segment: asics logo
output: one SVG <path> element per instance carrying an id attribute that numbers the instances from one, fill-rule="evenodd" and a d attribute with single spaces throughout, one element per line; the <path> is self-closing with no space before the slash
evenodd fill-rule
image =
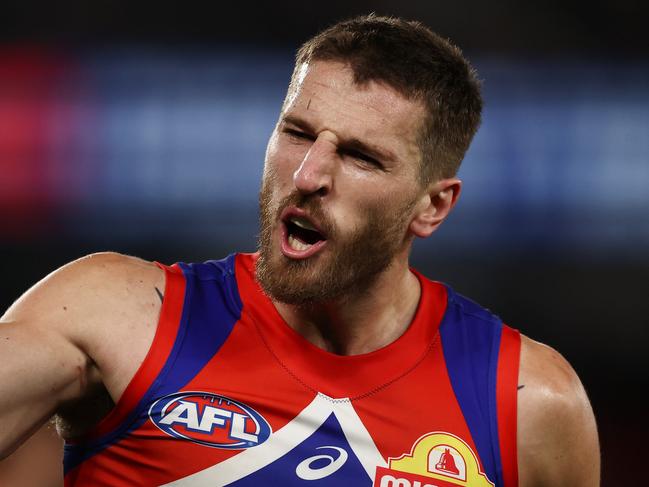
<path id="1" fill-rule="evenodd" d="M 333 446 L 323 446 L 316 448 L 319 450 L 328 449 L 338 453 L 337 458 L 329 454 L 321 454 L 312 456 L 302 461 L 296 468 L 296 475 L 303 480 L 319 480 L 331 475 L 340 469 L 346 462 L 348 458 L 348 452 L 341 448 Z"/>

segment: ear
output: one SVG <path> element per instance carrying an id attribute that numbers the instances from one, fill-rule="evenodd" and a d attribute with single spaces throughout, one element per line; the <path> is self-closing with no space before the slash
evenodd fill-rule
<path id="1" fill-rule="evenodd" d="M 435 231 L 448 215 L 454 206 L 460 194 L 462 185 L 462 181 L 456 178 L 450 178 L 437 181 L 431 184 L 417 205 L 417 209 L 409 228 L 412 233 L 418 237 L 425 238 L 429 236 Z"/>

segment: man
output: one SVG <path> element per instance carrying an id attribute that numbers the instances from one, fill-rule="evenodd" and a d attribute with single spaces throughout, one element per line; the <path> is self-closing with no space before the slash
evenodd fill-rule
<path id="1" fill-rule="evenodd" d="M 461 181 L 454 175 L 478 125 L 482 103 L 475 74 L 458 49 L 419 24 L 369 15 L 337 24 L 307 42 L 300 50 L 284 106 L 268 145 L 260 197 L 261 225 L 258 255 L 236 255 L 208 263 L 167 267 L 116 254 L 93 254 L 61 268 L 33 287 L 5 313 L 0 330 L 0 454 L 7 455 L 51 417 L 58 414 L 60 434 L 66 438 L 66 485 L 306 485 L 431 486 L 544 485 L 597 486 L 599 459 L 596 425 L 585 392 L 572 368 L 557 352 L 520 335 L 478 305 L 409 269 L 408 258 L 413 238 L 430 236 L 448 216 L 460 193 Z"/>

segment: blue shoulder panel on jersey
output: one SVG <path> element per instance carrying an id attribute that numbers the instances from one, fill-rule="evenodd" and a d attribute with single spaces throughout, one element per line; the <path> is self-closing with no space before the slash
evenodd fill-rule
<path id="1" fill-rule="evenodd" d="M 186 301 L 183 313 L 182 326 L 169 358 L 156 381 L 158 388 L 154 391 L 157 397 L 176 392 L 193 379 L 217 352 L 230 334 L 235 323 L 239 320 L 242 307 L 234 274 L 234 254 L 227 258 L 220 261 L 212 261 L 202 264 L 180 264 L 187 281 L 192 281 L 192 290 L 191 303 Z"/>
<path id="2" fill-rule="evenodd" d="M 179 263 L 186 280 L 185 296 L 180 326 L 171 351 L 162 369 L 137 406 L 119 428 L 89 444 L 65 446 L 64 464 L 66 472 L 114 443 L 143 424 L 148 418 L 148 408 L 153 399 L 177 392 L 195 377 L 218 351 L 229 335 L 240 316 L 242 307 L 235 276 L 235 253 L 224 259 L 196 264 Z"/>
<path id="3" fill-rule="evenodd" d="M 498 432 L 496 404 L 496 383 L 499 348 L 502 329 L 502 323 L 500 319 L 474 302 L 454 292 L 451 288 L 447 287 L 448 295 L 447 309 L 440 327 L 440 332 L 445 360 L 452 386 L 474 441 L 487 476 L 498 486 L 503 486 L 503 481 Z"/>

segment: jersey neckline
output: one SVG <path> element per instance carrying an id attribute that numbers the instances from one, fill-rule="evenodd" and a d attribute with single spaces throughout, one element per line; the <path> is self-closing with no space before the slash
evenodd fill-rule
<path id="1" fill-rule="evenodd" d="M 390 344 L 369 353 L 349 356 L 338 355 L 319 348 L 310 342 L 288 325 L 255 279 L 255 265 L 257 254 L 237 254 L 235 272 L 243 306 L 242 319 L 246 315 L 250 317 L 270 352 L 287 372 L 305 387 L 315 392 L 320 392 L 332 398 L 345 398 L 356 399 L 370 395 L 394 382 L 415 368 L 439 342 L 438 329 L 447 307 L 447 291 L 445 285 L 427 279 L 415 270 L 411 269 L 421 284 L 420 300 L 412 322 L 403 334 Z"/>

